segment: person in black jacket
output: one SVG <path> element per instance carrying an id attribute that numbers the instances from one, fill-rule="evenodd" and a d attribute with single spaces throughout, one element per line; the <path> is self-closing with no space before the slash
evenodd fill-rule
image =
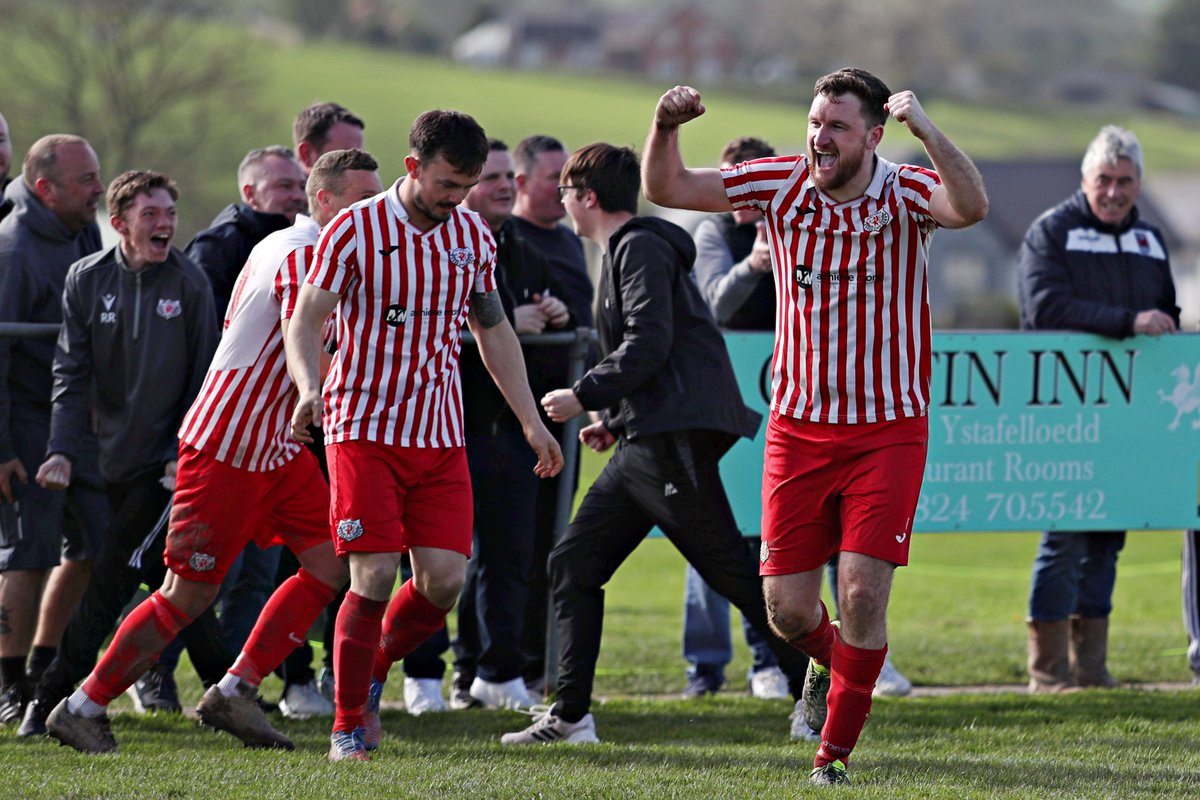
<path id="1" fill-rule="evenodd" d="M 37 482 L 45 488 L 64 489 L 72 483 L 75 462 L 95 416 L 100 444 L 100 468 L 113 514 L 109 546 L 98 561 L 76 613 L 68 625 L 58 653 L 37 686 L 26 720 L 35 715 L 42 725 L 52 709 L 93 669 L 98 652 L 141 582 L 158 586 L 165 572 L 162 557 L 178 450 L 177 432 L 184 415 L 201 386 L 218 339 L 211 294 L 203 273 L 174 247 L 176 187 L 169 177 L 160 173 L 129 171 L 115 178 L 105 199 L 121 243 L 75 262 L 67 274 L 63 296 L 63 322 L 54 359 L 53 405 L 47 455 L 37 474 Z M 207 686 L 220 680 L 231 662 L 211 608 L 181 633 L 195 668 Z"/>
<path id="2" fill-rule="evenodd" d="M 1018 269 L 1020 319 L 1023 330 L 1077 330 L 1121 339 L 1135 334 L 1158 335 L 1175 333 L 1180 320 L 1167 250 L 1160 231 L 1140 219 L 1135 203 L 1140 191 L 1143 163 L 1140 145 L 1132 132 L 1106 125 L 1090 145 L 1082 161 L 1081 189 L 1033 222 L 1022 245 Z M 1030 692 L 1058 692 L 1078 686 L 1112 688 L 1119 685 L 1106 668 L 1108 626 L 1118 555 L 1125 542 L 1125 532 L 1099 531 L 1078 532 L 1046 531 L 1033 566 L 1028 615 Z"/>
<path id="3" fill-rule="evenodd" d="M 295 222 L 296 215 L 307 210 L 305 191 L 305 173 L 291 150 L 278 144 L 248 151 L 237 169 L 239 192 L 242 202 L 225 207 L 214 219 L 210 227 L 198 233 L 186 247 L 187 257 L 205 272 L 215 299 L 217 319 L 223 319 L 237 278 L 252 248 L 270 233 L 289 227 Z"/>
<path id="4" fill-rule="evenodd" d="M 684 229 L 660 219 L 635 216 L 639 191 L 639 165 L 633 150 L 595 143 L 573 153 L 562 170 L 560 191 L 578 234 L 595 242 L 604 253 L 596 324 L 604 358 L 571 388 L 547 392 L 541 403 L 552 420 L 565 421 L 590 410 L 594 420 L 580 432 L 580 441 L 597 451 L 618 447 L 586 496 L 562 540 L 552 549 L 549 566 L 555 616 L 561 645 L 560 674 L 555 704 L 524 730 L 502 736 L 502 744 L 598 741 L 589 708 L 602 628 L 605 583 L 656 524 L 710 585 L 729 599 L 765 634 L 768 627 L 757 563 L 739 533 L 719 475 L 718 462 L 739 437 L 754 437 L 762 418 L 743 403 L 724 342 L 690 273 L 696 251 Z M 799 689 L 807 663 L 803 655 L 771 635 L 780 663 Z"/>

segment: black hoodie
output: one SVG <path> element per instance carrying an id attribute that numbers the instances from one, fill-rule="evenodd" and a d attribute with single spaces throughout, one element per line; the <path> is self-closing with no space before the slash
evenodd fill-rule
<path id="1" fill-rule="evenodd" d="M 743 403 L 724 341 L 690 273 L 696 253 L 692 239 L 680 226 L 652 217 L 633 217 L 611 236 L 598 287 L 597 330 L 605 357 L 578 382 L 573 390 L 586 410 L 604 410 L 606 428 L 629 439 L 652 434 L 686 430 L 714 430 L 752 439 L 762 418 Z"/>
<path id="2" fill-rule="evenodd" d="M 291 226 L 287 216 L 256 211 L 245 204 L 231 204 L 222 210 L 214 219 L 210 227 L 198 233 L 188 245 L 185 251 L 187 258 L 203 270 L 212 288 L 218 321 L 223 320 L 235 283 L 253 247 L 271 233 Z"/>

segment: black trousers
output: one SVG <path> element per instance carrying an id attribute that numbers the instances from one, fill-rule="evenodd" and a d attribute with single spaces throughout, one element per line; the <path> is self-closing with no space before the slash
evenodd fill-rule
<path id="1" fill-rule="evenodd" d="M 549 561 L 554 613 L 560 640 L 560 674 L 554 713 L 572 722 L 589 711 L 603 624 L 604 585 L 656 524 L 711 587 L 737 607 L 770 644 L 797 697 L 808 658 L 776 637 L 768 627 L 757 560 L 738 530 L 718 472 L 718 461 L 732 444 L 732 436 L 709 431 L 686 431 L 620 441 L 614 454 L 588 492 L 561 542 L 552 550 Z"/>
<path id="2" fill-rule="evenodd" d="M 121 483 L 107 483 L 113 515 L 107 550 L 95 564 L 85 593 L 66 629 L 57 654 L 36 688 L 36 699 L 51 709 L 94 669 L 100 649 L 112 633 L 123 610 L 143 582 L 157 590 L 166 572 L 163 557 L 172 494 L 159 484 L 165 465 L 156 465 Z M 213 610 L 210 608 L 180 633 L 196 671 L 206 686 L 218 682 L 232 663 Z"/>

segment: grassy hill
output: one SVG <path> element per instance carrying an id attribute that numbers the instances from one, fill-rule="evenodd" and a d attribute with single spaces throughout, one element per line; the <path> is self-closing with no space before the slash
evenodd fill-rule
<path id="1" fill-rule="evenodd" d="M 513 144 L 531 133 L 549 133 L 576 147 L 599 140 L 641 148 L 657 98 L 673 82 L 477 69 L 442 60 L 334 43 L 317 43 L 298 46 L 264 44 L 258 55 L 264 76 L 264 117 L 273 121 L 270 130 L 246 130 L 242 139 L 245 149 L 268 142 L 290 142 L 290 122 L 298 109 L 317 99 L 337 100 L 367 121 L 367 147 L 379 158 L 386 181 L 399 174 L 407 147 L 407 133 L 413 117 L 430 108 L 458 108 L 475 116 L 489 133 Z M 1112 122 L 1134 128 L 1141 137 L 1151 172 L 1194 168 L 1200 164 L 1200 124 L 1129 109 L 1116 114 L 1065 109 L 1057 111 L 967 105 L 930 101 L 927 109 L 944 130 L 975 158 L 1078 157 L 1101 124 Z M 713 164 L 724 142 L 736 135 L 760 135 L 785 152 L 803 148 L 807 107 L 766 101 L 726 89 L 709 92 L 702 86 L 709 114 L 689 125 L 682 139 L 687 162 L 698 165 Z M 894 126 L 885 139 L 884 153 L 896 158 L 912 153 L 916 141 Z M 228 183 L 242 152 L 235 152 L 209 172 L 211 179 Z"/>

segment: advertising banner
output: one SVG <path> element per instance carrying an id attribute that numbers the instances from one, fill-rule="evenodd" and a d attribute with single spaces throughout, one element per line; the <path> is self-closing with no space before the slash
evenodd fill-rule
<path id="1" fill-rule="evenodd" d="M 933 333 L 929 456 L 913 528 L 916 532 L 1163 529 L 1200 527 L 1200 334 L 1114 339 L 1075 333 Z M 760 534 L 762 456 L 765 422 L 754 441 L 742 440 L 722 461 L 721 470 L 740 529 L 747 535 Z M 766 416 L 770 397 L 771 333 L 727 333 L 726 339 L 745 401 Z"/>

